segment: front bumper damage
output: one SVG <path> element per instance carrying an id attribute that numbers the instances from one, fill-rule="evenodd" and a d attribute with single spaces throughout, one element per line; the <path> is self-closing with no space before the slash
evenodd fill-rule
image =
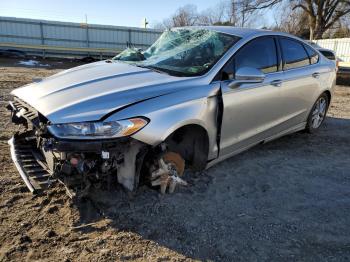
<path id="1" fill-rule="evenodd" d="M 154 147 L 130 137 L 121 137 L 112 139 L 84 140 L 61 139 L 54 136 L 49 132 L 47 127 L 50 123 L 47 119 L 32 107 L 16 97 L 7 107 L 11 112 L 12 122 L 17 125 L 24 126 L 24 130 L 15 134 L 9 141 L 11 156 L 18 171 L 30 191 L 34 193 L 43 191 L 55 182 L 59 182 L 64 185 L 70 198 L 89 195 L 91 186 L 109 188 L 117 182 L 129 191 L 133 191 L 138 187 L 141 171 L 143 171 L 142 180 L 152 186 L 160 188 L 161 193 L 174 192 L 176 185 L 188 185 L 181 177 L 184 172 L 185 160 L 179 153 L 170 151 L 166 142 Z"/>
<path id="2" fill-rule="evenodd" d="M 17 169 L 28 188 L 31 192 L 35 193 L 43 191 L 48 188 L 51 184 L 57 181 L 64 184 L 71 198 L 79 193 L 86 194 L 91 185 L 108 186 L 114 182 L 120 183 L 128 190 L 133 191 L 138 185 L 143 158 L 147 152 L 147 146 L 138 141 L 130 139 L 119 139 L 115 141 L 60 141 L 53 138 L 44 138 L 35 136 L 35 132 L 31 130 L 24 132 L 15 134 L 8 142 L 10 146 L 11 156 L 14 163 Z"/>
<path id="3" fill-rule="evenodd" d="M 38 146 L 38 141 L 31 130 L 19 134 L 15 134 L 9 141 L 11 156 L 14 163 L 18 171 L 29 190 L 34 193 L 38 193 L 43 191 L 56 181 L 61 182 L 66 188 L 69 196 L 73 197 L 79 194 L 84 195 L 89 189 L 91 185 L 96 185 L 101 186 L 105 184 L 109 187 L 113 182 L 117 182 L 123 185 L 128 190 L 133 191 L 138 185 L 140 171 L 143 158 L 147 151 L 147 147 L 138 141 L 94 142 L 79 142 L 57 141 L 49 140 L 51 149 L 41 145 Z"/>
<path id="4" fill-rule="evenodd" d="M 48 187 L 54 181 L 51 177 L 51 173 L 46 166 L 38 156 L 41 156 L 34 152 L 34 148 L 29 141 L 26 140 L 24 136 L 15 135 L 7 142 L 10 146 L 11 157 L 18 171 L 29 190 L 33 193 L 40 191 L 43 189 Z"/>
<path id="5" fill-rule="evenodd" d="M 76 140 L 64 140 L 53 137 L 47 130 L 48 121 L 31 107 L 17 98 L 14 102 L 10 102 L 8 108 L 12 113 L 12 123 L 25 126 L 25 131 L 15 134 L 8 142 L 10 146 L 11 156 L 14 163 L 23 180 L 31 192 L 36 193 L 44 190 L 50 186 L 54 182 L 58 181 L 64 184 L 70 196 L 72 197 L 80 193 L 85 194 L 92 185 L 99 186 L 110 186 L 114 181 L 120 183 L 127 189 L 131 191 L 137 188 L 143 159 L 148 151 L 148 145 L 129 137 L 119 138 L 108 140 L 94 140 L 90 141 Z"/>

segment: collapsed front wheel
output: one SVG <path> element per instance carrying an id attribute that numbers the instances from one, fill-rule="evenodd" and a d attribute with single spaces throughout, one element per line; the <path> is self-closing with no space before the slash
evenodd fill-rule
<path id="1" fill-rule="evenodd" d="M 323 93 L 317 100 L 313 106 L 312 110 L 311 110 L 307 120 L 306 131 L 310 133 L 314 133 L 321 125 L 325 119 L 329 104 L 329 99 L 327 95 L 328 94 Z"/>
<path id="2" fill-rule="evenodd" d="M 185 161 L 179 153 L 173 152 L 165 152 L 164 154 L 160 155 L 152 168 L 151 176 L 150 178 L 152 186 L 159 186 L 162 194 L 166 194 L 167 189 L 169 193 L 173 193 L 177 185 L 187 185 L 187 182 L 182 179 L 185 167 Z"/>

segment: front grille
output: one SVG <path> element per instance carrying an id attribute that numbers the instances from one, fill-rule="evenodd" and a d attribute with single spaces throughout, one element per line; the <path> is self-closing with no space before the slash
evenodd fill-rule
<path id="1" fill-rule="evenodd" d="M 22 114 L 27 120 L 32 121 L 39 117 L 38 111 L 37 111 L 32 107 L 23 101 L 16 97 L 15 97 L 13 102 L 12 103 L 15 108 L 17 112 L 24 109 L 26 111 Z"/>

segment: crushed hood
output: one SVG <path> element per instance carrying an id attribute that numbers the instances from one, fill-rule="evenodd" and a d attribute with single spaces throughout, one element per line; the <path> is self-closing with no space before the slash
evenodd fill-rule
<path id="1" fill-rule="evenodd" d="M 174 92 L 186 86 L 178 83 L 189 79 L 181 77 L 175 77 L 153 71 L 149 69 L 137 67 L 120 62 L 110 62 L 102 61 L 66 70 L 47 78 L 39 82 L 30 84 L 14 90 L 12 94 L 21 99 L 36 109 L 53 123 L 63 123 L 100 120 L 107 114 L 131 104 L 155 97 Z"/>

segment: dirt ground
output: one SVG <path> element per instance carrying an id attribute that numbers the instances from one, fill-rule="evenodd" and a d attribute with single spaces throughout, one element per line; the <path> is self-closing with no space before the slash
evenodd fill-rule
<path id="1" fill-rule="evenodd" d="M 32 78 L 44 77 L 60 71 L 46 68 L 0 67 L 0 163 L 0 261 L 190 261 L 194 260 L 225 261 L 350 261 L 350 87 L 337 86 L 333 103 L 323 127 L 315 134 L 296 133 L 257 147 L 227 160 L 200 174 L 186 173 L 185 178 L 190 182 L 190 186 L 178 189 L 176 194 L 162 196 L 156 191 L 143 186 L 133 197 L 119 187 L 113 191 L 96 194 L 92 200 L 74 203 L 66 196 L 64 189 L 57 184 L 44 195 L 38 196 L 29 193 L 11 161 L 7 142 L 16 127 L 8 123 L 9 113 L 4 109 L 11 90 L 32 81 Z"/>

